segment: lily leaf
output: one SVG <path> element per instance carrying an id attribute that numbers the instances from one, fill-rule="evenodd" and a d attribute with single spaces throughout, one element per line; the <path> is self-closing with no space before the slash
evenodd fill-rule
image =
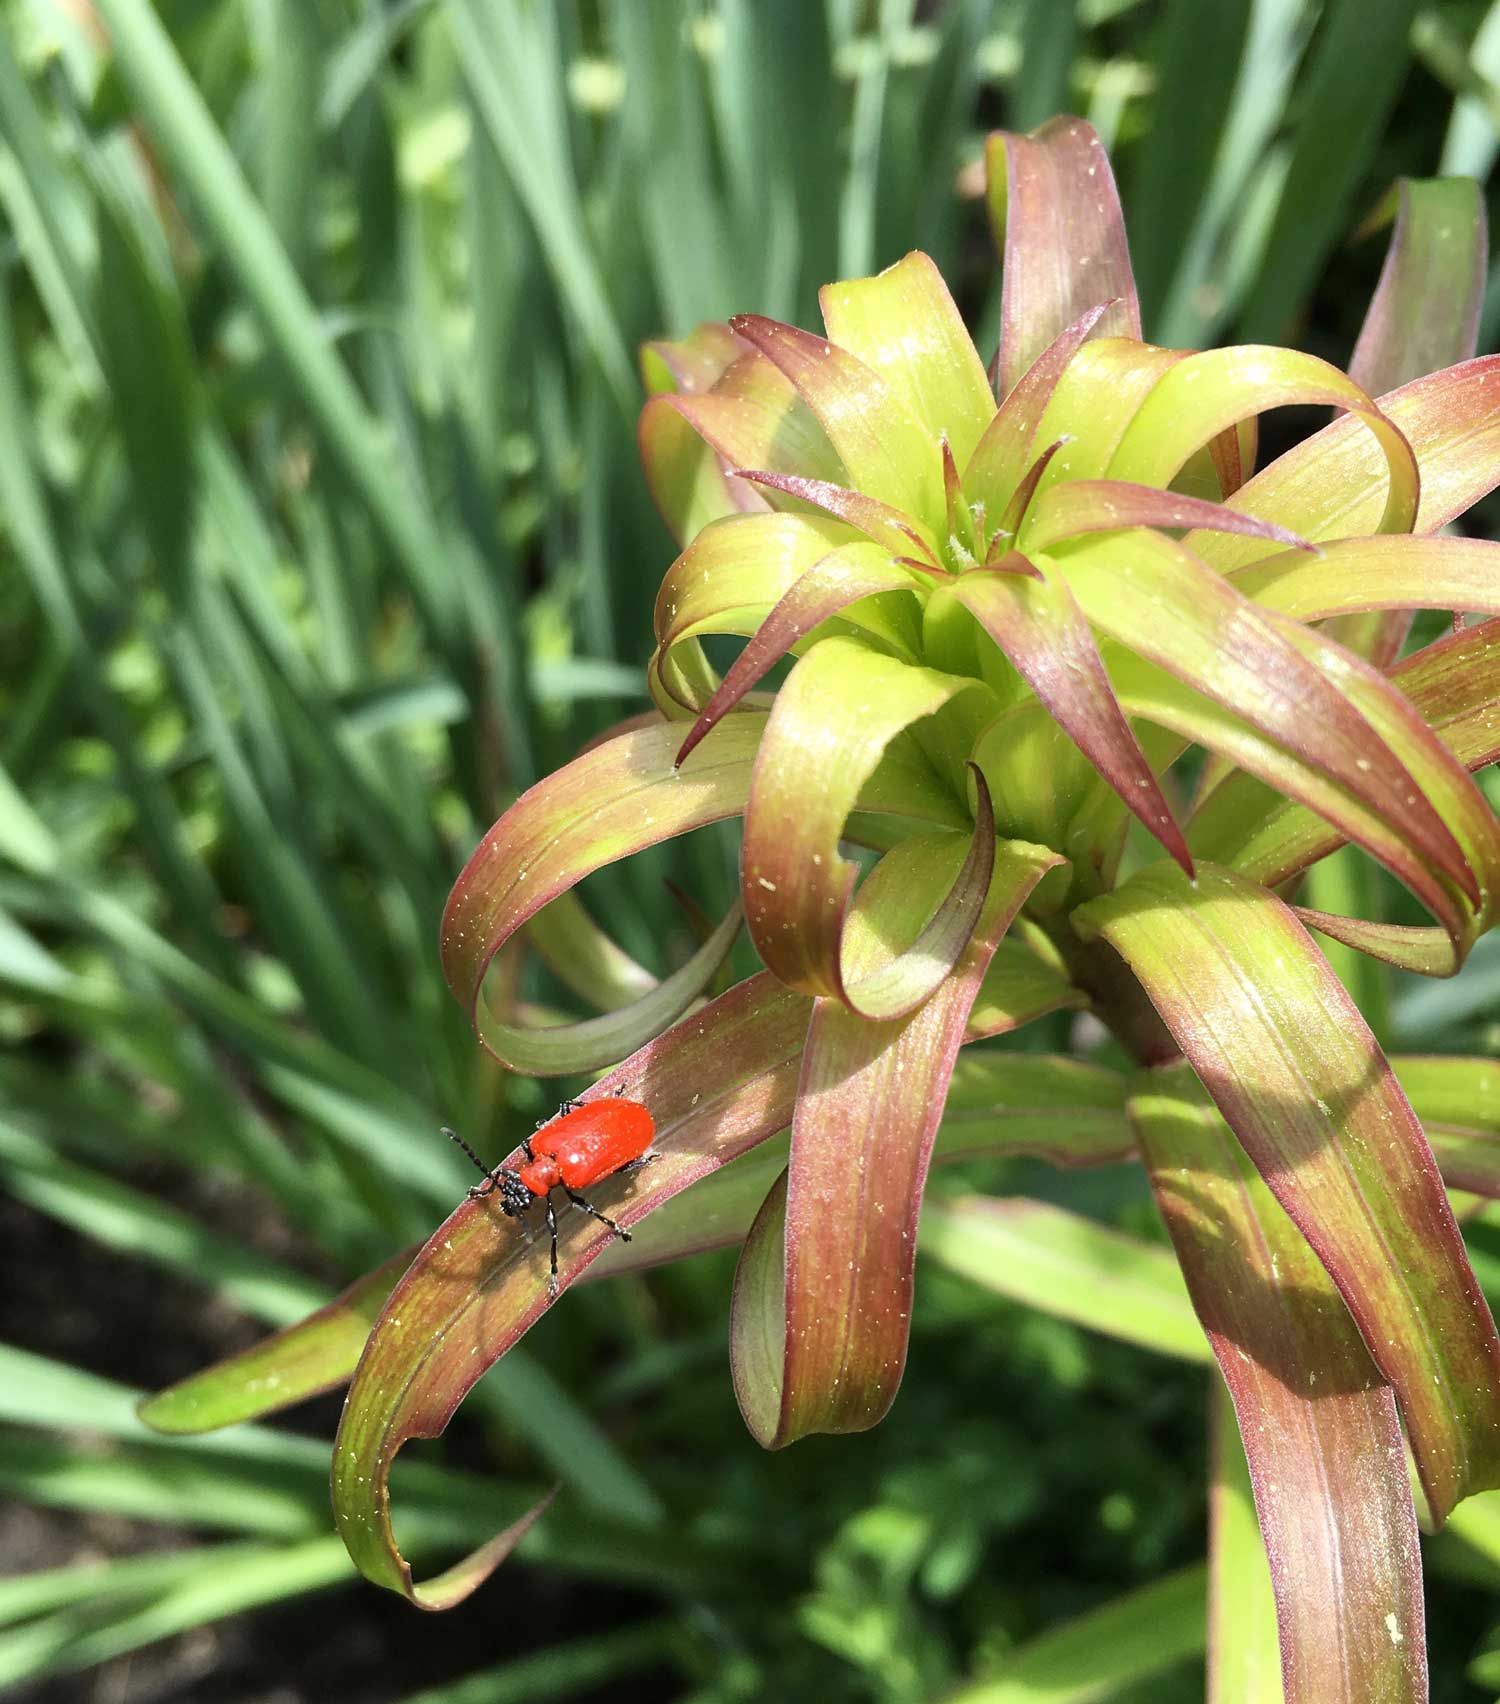
<path id="1" fill-rule="evenodd" d="M 1098 336 L 1140 338 L 1141 322 L 1122 215 L 1108 155 L 1093 128 L 1079 119 L 1059 116 L 1028 135 L 996 131 L 986 141 L 989 219 L 1003 268 L 999 393 L 1003 399 L 1052 340 L 1090 309 L 1106 305 L 1097 323 Z"/>
<path id="2" fill-rule="evenodd" d="M 427 1588 L 416 1585 L 395 1543 L 390 1524 L 388 1478 L 392 1461 L 408 1438 L 439 1436 L 469 1388 L 550 1306 L 545 1241 L 503 1214 L 492 1196 L 464 1201 L 428 1241 L 386 1302 L 355 1371 L 334 1451 L 333 1488 L 335 1520 L 355 1562 L 370 1580 L 429 1605 L 435 1593 L 451 1604 L 474 1589 L 503 1557 L 488 1545 Z M 751 978 L 651 1043 L 581 1097 L 586 1101 L 622 1092 L 647 1101 L 657 1122 L 654 1163 L 626 1179 L 607 1181 L 594 1195 L 602 1210 L 627 1229 L 658 1205 L 784 1127 L 807 1026 L 808 1002 L 762 974 Z M 559 1278 L 565 1288 L 614 1240 L 607 1228 L 570 1207 L 560 1213 L 562 1244 Z"/>
<path id="3" fill-rule="evenodd" d="M 1148 831 L 1191 873 L 1192 858 L 1153 772 L 1115 697 L 1090 628 L 1066 581 L 1060 575 L 1032 578 L 1016 573 L 997 573 L 975 570 L 961 577 L 953 593 L 975 616 L 1050 713 Z"/>
<path id="4" fill-rule="evenodd" d="M 1500 482 L 1500 355 L 1477 358 L 1415 380 L 1378 398 L 1378 408 L 1410 446 L 1421 468 L 1420 498 L 1411 531 L 1431 533 L 1468 510 Z M 1276 521 L 1312 541 L 1372 534 L 1380 529 L 1391 491 L 1391 466 L 1384 445 L 1377 442 L 1357 416 L 1348 413 L 1302 442 L 1260 471 L 1229 499 L 1229 506 Z M 1220 572 L 1229 572 L 1263 555 L 1252 540 L 1225 535 L 1193 533 L 1185 542 Z"/>
<path id="5" fill-rule="evenodd" d="M 941 472 L 937 439 L 926 431 L 898 395 L 875 370 L 827 339 L 758 315 L 741 315 L 730 321 L 736 333 L 752 344 L 787 377 L 835 449 L 849 477 L 832 483 L 845 484 L 924 521 L 943 513 Z M 817 472 L 809 467 L 779 469 L 774 463 L 749 456 L 734 463 L 739 467 L 771 467 L 774 471 Z"/>
<path id="6" fill-rule="evenodd" d="M 864 1430 L 878 1422 L 893 1400 L 905 1365 L 917 1223 L 931 1151 L 968 1014 L 996 945 L 1039 878 L 1061 860 L 1051 851 L 1008 843 L 997 853 L 996 874 L 985 916 L 956 969 L 925 1004 L 905 1018 L 877 1023 L 857 1017 L 832 998 L 817 1001 L 808 1031 L 793 1123 L 790 1166 L 752 1227 L 742 1254 L 731 1312 L 731 1361 L 736 1393 L 751 1434 L 766 1447 L 779 1448 L 809 1433 Z"/>
<path id="7" fill-rule="evenodd" d="M 935 440 L 946 440 L 960 465 L 967 460 L 995 412 L 994 398 L 982 363 L 939 269 L 928 256 L 916 250 L 874 277 L 829 284 L 819 292 L 827 337 L 881 376 Z"/>
<path id="8" fill-rule="evenodd" d="M 787 985 L 807 993 L 845 997 L 839 947 L 856 869 L 838 850 L 847 817 L 894 736 L 978 685 L 973 680 L 885 658 L 857 640 L 835 637 L 822 641 L 801 660 L 778 692 L 760 746 L 746 808 L 742 857 L 742 890 L 749 930 L 764 963 Z M 820 777 L 818 788 L 808 791 L 808 774 Z M 977 903 L 969 902 L 969 923 L 978 915 Z"/>
<path id="9" fill-rule="evenodd" d="M 1393 1394 L 1378 1372 L 1346 1307 L 1301 1232 L 1283 1212 L 1190 1072 L 1166 1071 L 1130 1105 L 1157 1197 L 1197 1310 L 1229 1389 L 1245 1449 L 1279 1620 L 1282 1676 L 1287 1704 L 1378 1699 L 1423 1704 L 1427 1696 L 1421 1577 L 1416 1522 Z M 1378 1323 L 1381 1332 L 1403 1329 L 1389 1316 Z"/>
<path id="10" fill-rule="evenodd" d="M 1209 1498 L 1208 1704 L 1285 1704 L 1275 1597 L 1264 1541 L 1261 1537 L 1244 1447 L 1239 1436 L 1234 1410 L 1222 1386 L 1215 1387 L 1211 1399 L 1211 1475 Z"/>
<path id="11" fill-rule="evenodd" d="M 691 972 L 600 1018 L 548 1030 L 526 1032 L 504 1022 L 481 997 L 485 975 L 503 945 L 544 905 L 605 864 L 693 828 L 740 813 L 748 795 L 753 757 L 766 722 L 762 715 L 748 712 L 730 719 L 711 748 L 676 767 L 678 730 L 661 722 L 593 748 L 529 790 L 502 816 L 473 854 L 450 894 L 441 929 L 442 963 L 451 989 L 472 1016 L 480 1041 L 511 1068 L 556 1074 L 588 1068 L 631 1051 L 631 1044 L 686 1008 L 712 977 L 727 948 L 728 919 L 712 944 L 693 956 Z"/>
<path id="12" fill-rule="evenodd" d="M 1500 1342 L 1472 1271 L 1422 1128 L 1357 1008 L 1289 908 L 1269 892 L 1224 869 L 1200 865 L 1195 885 L 1163 862 L 1074 913 L 1078 928 L 1101 937 L 1126 960 L 1269 1188 L 1313 1248 L 1359 1326 L 1376 1367 L 1395 1388 L 1431 1510 L 1439 1523 L 1462 1496 L 1500 1484 Z"/>
<path id="13" fill-rule="evenodd" d="M 1487 246 L 1485 209 L 1481 188 L 1473 179 L 1454 177 L 1428 180 L 1400 179 L 1396 189 L 1398 201 L 1395 226 L 1377 288 L 1371 300 L 1350 364 L 1350 376 L 1369 393 L 1378 394 L 1474 356 L 1485 285 Z"/>

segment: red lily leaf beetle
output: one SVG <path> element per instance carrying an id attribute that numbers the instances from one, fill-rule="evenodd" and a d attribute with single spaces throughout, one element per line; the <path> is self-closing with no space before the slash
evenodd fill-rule
<path id="1" fill-rule="evenodd" d="M 522 1143 L 525 1164 L 488 1169 L 463 1139 L 446 1126 L 444 1133 L 460 1146 L 486 1178 L 467 1192 L 471 1200 L 498 1193 L 504 1214 L 519 1218 L 539 1199 L 543 1200 L 550 1239 L 549 1292 L 557 1293 L 558 1238 L 552 1191 L 559 1187 L 574 1205 L 601 1222 L 623 1241 L 631 1241 L 630 1234 L 597 1209 L 578 1191 L 610 1176 L 646 1164 L 655 1156 L 646 1153 L 656 1132 L 652 1115 L 642 1103 L 623 1098 L 603 1098 L 588 1103 L 564 1102 L 557 1115 L 538 1126 L 536 1133 Z"/>

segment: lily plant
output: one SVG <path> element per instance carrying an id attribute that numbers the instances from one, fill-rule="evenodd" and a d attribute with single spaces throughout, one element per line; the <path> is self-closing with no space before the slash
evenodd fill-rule
<path id="1" fill-rule="evenodd" d="M 1485 247 L 1473 184 L 1407 185 L 1382 280 L 1348 373 L 1285 347 L 1168 350 L 1143 341 L 1120 208 L 1105 150 L 1085 123 L 1061 120 L 988 141 L 989 211 L 1004 265 L 999 353 L 987 370 L 934 263 L 922 254 L 824 289 L 817 333 L 748 314 L 648 348 L 640 442 L 648 483 L 681 548 L 660 587 L 649 681 L 654 706 L 517 799 L 479 846 L 454 888 L 440 932 L 444 967 L 485 1048 L 511 1070 L 554 1076 L 612 1067 L 582 1099 L 628 1094 L 656 1120 L 655 1164 L 590 1192 L 632 1239 L 564 1207 L 560 1287 L 742 1241 L 731 1311 L 731 1374 L 748 1429 L 764 1447 L 874 1426 L 896 1398 L 905 1362 L 924 1187 L 933 1161 L 989 1152 L 1145 1167 L 1195 1311 L 1237 1417 L 1275 1605 L 1267 1624 L 1288 1700 L 1417 1700 L 1427 1695 L 1416 1507 L 1435 1526 L 1467 1495 L 1500 1485 L 1500 1342 L 1466 1254 L 1447 1186 L 1500 1195 L 1484 1061 L 1388 1059 L 1320 943 L 1430 976 L 1455 973 L 1500 906 L 1500 823 L 1470 772 L 1500 756 L 1500 624 L 1468 621 L 1413 650 L 1413 611 L 1500 616 L 1500 545 L 1449 535 L 1447 525 L 1500 482 L 1500 358 L 1472 359 Z M 427 1608 L 456 1603 L 506 1556 L 540 1509 L 437 1578 L 417 1583 L 391 1532 L 388 1473 L 405 1441 L 438 1434 L 475 1381 L 552 1305 L 545 1246 L 488 1198 L 464 1201 L 419 1252 L 402 1254 L 311 1321 L 147 1403 L 147 1420 L 180 1431 L 260 1413 L 355 1372 L 332 1464 L 336 1521 L 362 1571 Z M 678 972 L 654 979 L 603 933 L 573 891 L 592 871 L 726 818 L 741 823 L 741 902 Z M 1333 913 L 1310 871 L 1348 845 L 1391 872 L 1428 921 Z M 499 975 L 528 943 L 600 1015 L 538 1028 Z M 1093 1061 L 977 1045 L 1053 1012 L 1090 1013 L 1114 1045 Z M 1322 429 L 1255 472 L 1258 416 L 1289 404 L 1334 410 Z M 742 924 L 764 969 L 706 999 Z M 1243 1698 L 1238 1645 L 1217 1640 L 1216 1696 Z M 716 634 L 746 641 L 721 679 L 703 647 Z M 1215 1591 L 1247 1590 L 1216 1535 Z M 1005 1203 L 968 1203 L 977 1223 L 998 1223 Z"/>

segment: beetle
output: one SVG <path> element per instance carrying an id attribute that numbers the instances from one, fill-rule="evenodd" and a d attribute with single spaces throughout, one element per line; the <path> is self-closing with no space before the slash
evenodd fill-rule
<path id="1" fill-rule="evenodd" d="M 606 1225 L 621 1241 L 631 1241 L 631 1234 L 598 1210 L 578 1191 L 609 1176 L 647 1164 L 656 1157 L 646 1152 L 655 1136 L 655 1120 L 642 1103 L 618 1096 L 587 1102 L 567 1101 L 521 1145 L 525 1160 L 520 1166 L 486 1167 L 469 1145 L 450 1128 L 443 1129 L 483 1173 L 486 1181 L 469 1189 L 468 1198 L 476 1200 L 497 1192 L 503 1213 L 519 1218 L 539 1199 L 543 1200 L 550 1239 L 549 1292 L 557 1294 L 558 1238 L 552 1191 L 559 1187 L 574 1205 Z"/>

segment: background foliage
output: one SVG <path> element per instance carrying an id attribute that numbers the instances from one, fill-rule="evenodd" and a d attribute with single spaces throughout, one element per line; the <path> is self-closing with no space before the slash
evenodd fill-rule
<path id="1" fill-rule="evenodd" d="M 1130 1697 L 1128 1627 L 1152 1629 L 1158 1700 L 1200 1693 L 1203 1373 L 1029 1313 L 933 1266 L 924 1274 L 904 1395 L 880 1431 L 762 1456 L 742 1430 L 723 1364 L 729 1257 L 586 1289 L 488 1377 L 443 1452 L 413 1471 L 414 1548 L 473 1540 L 545 1478 L 567 1491 L 500 1584 L 437 1626 L 346 1589 L 351 1572 L 326 1510 L 328 1403 L 302 1411 L 292 1436 L 248 1429 L 193 1443 L 149 1437 L 129 1400 L 294 1317 L 437 1221 L 466 1181 L 435 1129 L 446 1118 L 496 1154 L 563 1092 L 486 1066 L 437 973 L 435 924 L 452 875 L 504 802 L 611 722 L 644 707 L 651 602 L 671 550 L 634 458 L 637 343 L 745 308 L 812 324 L 816 286 L 927 248 L 953 283 L 986 351 L 995 338 L 997 277 L 974 172 L 984 131 L 1080 111 L 1116 156 L 1149 338 L 1174 344 L 1283 337 L 1343 363 L 1380 262 L 1379 241 L 1347 242 L 1398 173 L 1489 175 L 1500 131 L 1500 6 L 1358 0 L 948 0 L 723 0 L 718 6 L 624 0 L 10 0 L 0 13 L 0 708 L 0 1161 L 9 1262 L 0 1366 L 0 1540 L 16 1576 L 0 1583 L 0 1682 L 76 1697 L 66 1673 L 104 1663 L 129 1697 L 488 1698 L 570 1695 L 925 1699 L 1025 1647 L 1034 1675 L 1074 1675 L 1062 1697 Z M 642 963 L 666 970 L 691 950 L 694 924 L 666 877 L 715 914 L 733 889 L 729 841 L 708 835 L 590 880 L 587 901 Z M 1485 1641 L 1496 1564 L 1452 1538 L 1430 1552 L 1434 1698 L 1474 1698 L 1500 1681 Z M 1482 946 L 1461 985 L 1395 986 L 1386 1034 L 1396 1045 L 1490 1052 L 1500 958 Z M 1156 1236 L 1144 1181 L 1133 1171 L 1067 1179 L 1069 1205 Z M 1132 1620 L 1027 1642 L 1162 1576 Z M 1008 1193 L 1059 1196 L 1054 1175 L 1022 1164 L 973 1176 Z M 1472 1229 L 1480 1277 L 1500 1274 L 1500 1232 Z M 532 966 L 522 993 L 543 1008 L 573 1000 Z M 1492 274 L 1481 349 L 1500 331 L 1500 272 Z M 1102 1650 L 1113 1691 L 1076 1680 Z M 1062 1046 L 1065 1019 L 1017 1040 Z"/>

